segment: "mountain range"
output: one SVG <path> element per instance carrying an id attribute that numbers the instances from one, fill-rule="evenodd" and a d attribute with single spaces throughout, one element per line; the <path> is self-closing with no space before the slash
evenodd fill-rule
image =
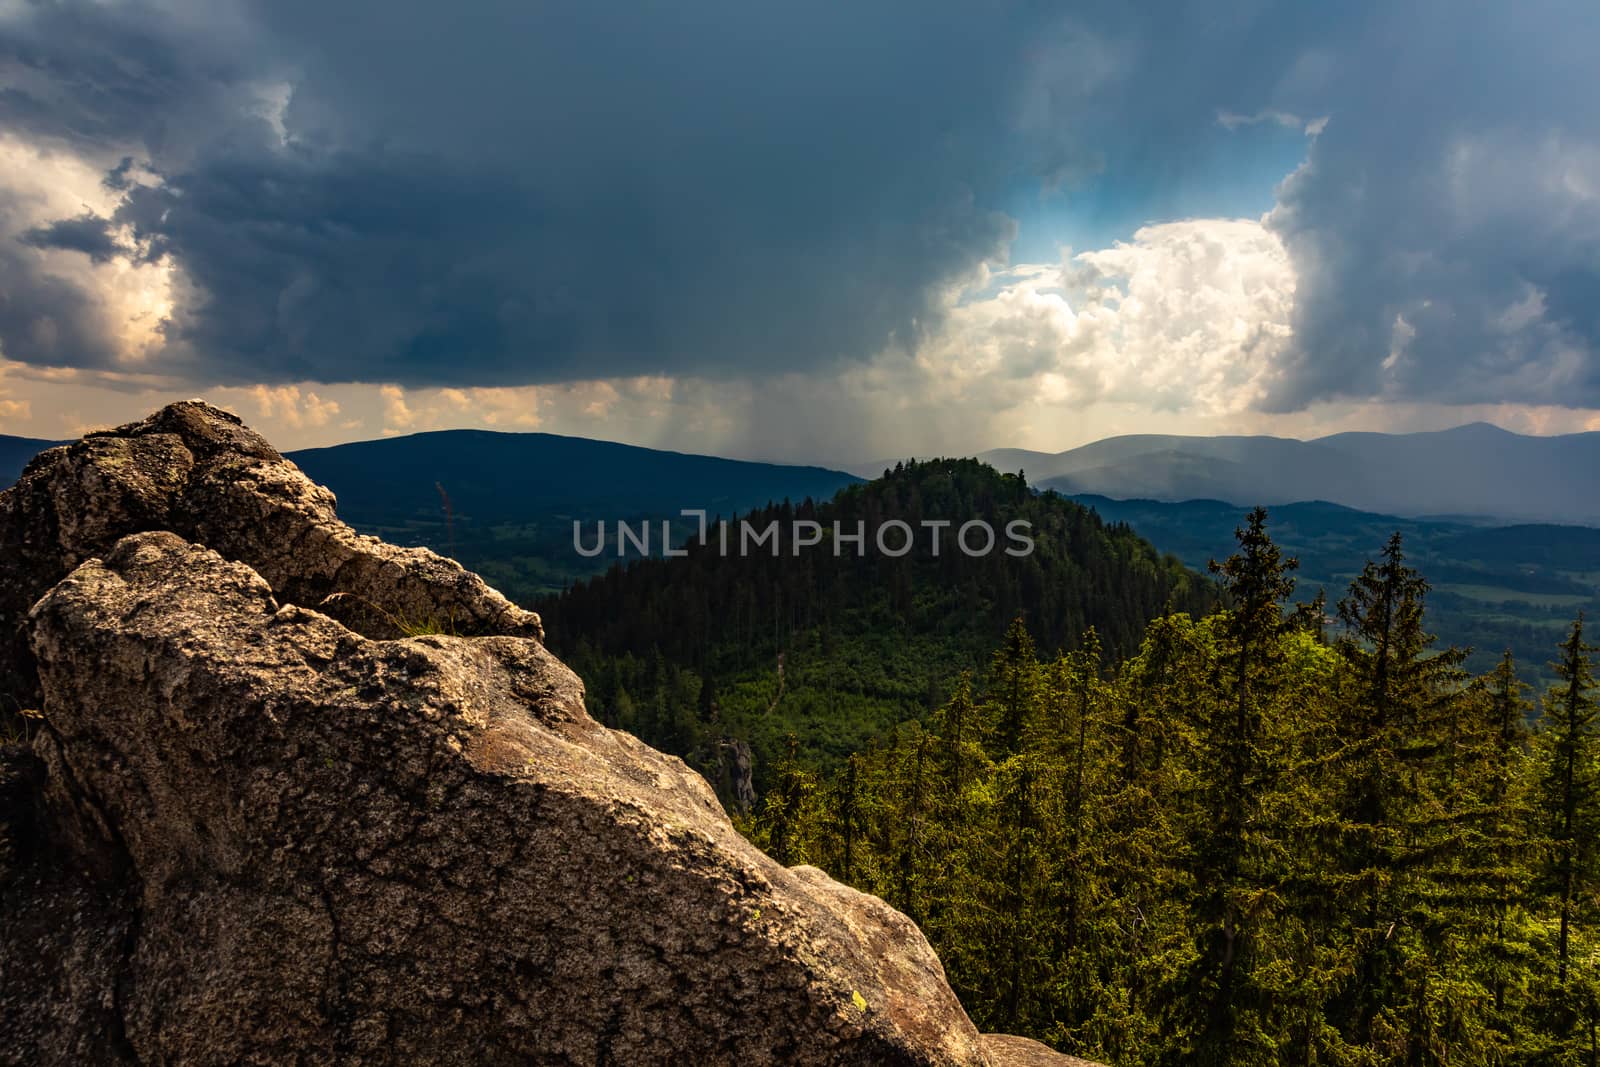
<path id="1" fill-rule="evenodd" d="M 1159 501 L 1220 500 L 1243 506 L 1322 500 L 1365 511 L 1409 517 L 1430 516 L 1517 522 L 1600 523 L 1600 431 L 1546 437 L 1517 434 L 1483 422 L 1441 431 L 1393 434 L 1344 433 L 1308 440 L 1261 436 L 1124 435 L 1056 453 L 1000 447 L 977 457 L 1005 472 L 1024 471 L 1030 484 L 1070 494 Z M 488 515 L 527 506 L 582 504 L 580 510 L 651 515 L 687 507 L 740 511 L 780 499 L 826 498 L 846 484 L 881 475 L 894 461 L 857 464 L 845 471 L 714 458 L 550 434 L 452 430 L 346 444 L 288 453 L 313 478 L 332 486 L 359 522 L 439 513 L 438 484 L 444 486 L 457 512 Z M 0 485 L 10 485 L 30 456 L 55 442 L 0 435 Z"/>
<path id="2" fill-rule="evenodd" d="M 1325 587 L 1335 600 L 1362 563 L 1397 528 L 1436 589 L 1430 611 L 1441 638 L 1477 647 L 1474 668 L 1508 645 L 1537 673 L 1558 631 L 1577 609 L 1600 605 L 1600 533 L 1566 523 L 1600 526 L 1600 433 L 1530 438 L 1480 423 L 1437 433 L 1336 435 L 1311 441 L 1264 437 L 1124 436 L 1056 454 L 1002 448 L 981 457 L 1000 471 L 1024 471 L 1029 483 L 1073 496 L 1111 522 L 1124 524 L 1196 570 L 1232 551 L 1232 531 L 1252 503 L 1271 505 L 1273 534 L 1290 554 L 1300 556 L 1303 588 Z M 704 508 L 711 514 L 745 513 L 780 501 L 829 501 L 865 473 L 722 459 L 549 434 L 455 430 L 375 440 L 288 453 L 310 477 L 336 491 L 341 516 L 362 530 L 401 544 L 426 545 L 464 561 L 517 601 L 528 602 L 559 592 L 619 561 L 615 550 L 587 558 L 574 550 L 573 524 L 629 522 L 672 520 L 682 508 Z M 0 485 L 9 484 L 32 455 L 55 442 L 0 435 Z M 678 544 L 694 530 L 692 522 L 673 526 Z"/>
<path id="3" fill-rule="evenodd" d="M 1365 511 L 1404 516 L 1468 517 L 1521 522 L 1600 523 L 1600 431 L 1554 436 L 1523 436 L 1482 422 L 1442 431 L 1399 434 L 1343 433 L 1307 441 L 1266 436 L 1218 436 L 1129 435 L 1110 438 L 1056 454 L 1003 447 L 979 456 L 1002 471 L 1024 471 L 1030 483 L 1071 495 L 1094 494 L 1112 498 L 1170 501 L 1212 499 L 1250 507 L 1320 499 Z"/>

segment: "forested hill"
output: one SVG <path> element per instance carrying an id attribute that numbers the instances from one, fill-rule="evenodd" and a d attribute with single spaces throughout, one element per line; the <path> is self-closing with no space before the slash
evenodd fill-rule
<path id="1" fill-rule="evenodd" d="M 422 544 L 458 559 L 491 580 L 502 592 L 519 601 L 555 591 L 605 568 L 601 558 L 585 558 L 573 550 L 573 520 L 655 520 L 677 517 L 681 508 L 744 509 L 783 499 L 829 495 L 858 478 L 822 468 L 739 461 L 552 434 L 450 430 L 291 452 L 287 455 L 312 478 L 337 493 L 340 516 L 359 529 L 399 544 Z"/>
<path id="2" fill-rule="evenodd" d="M 945 698 L 962 669 L 981 669 L 1011 618 L 1022 615 L 1045 650 L 1071 648 L 1091 625 L 1114 653 L 1136 650 L 1147 620 L 1166 611 L 1203 611 L 1215 601 L 1214 586 L 1121 525 L 1106 524 L 1093 511 L 1053 493 L 1036 493 L 1022 479 L 970 459 L 903 464 L 874 482 L 847 487 L 829 502 L 785 503 L 742 517 L 755 530 L 777 521 L 781 539 L 776 557 L 766 544 L 740 555 L 740 525 L 730 525 L 729 552 L 722 553 L 716 527 L 683 558 L 638 560 L 538 602 L 552 647 L 587 679 L 594 714 L 673 752 L 690 753 L 712 733 L 750 739 L 760 767 L 792 730 L 810 753 L 827 763 L 901 721 L 923 717 Z M 974 519 L 986 522 L 997 533 L 994 551 L 971 557 L 956 545 L 957 529 Z M 896 558 L 878 550 L 878 531 L 897 519 L 915 535 L 911 552 Z M 1008 555 L 1007 525 L 1019 519 L 1030 523 L 1034 549 L 1025 556 Z M 797 549 L 791 534 L 795 521 L 822 526 L 820 544 Z M 863 528 L 865 549 L 834 539 L 834 523 L 847 534 Z M 948 522 L 935 555 L 928 523 Z M 887 529 L 884 541 L 896 551 L 904 540 L 903 530 Z"/>

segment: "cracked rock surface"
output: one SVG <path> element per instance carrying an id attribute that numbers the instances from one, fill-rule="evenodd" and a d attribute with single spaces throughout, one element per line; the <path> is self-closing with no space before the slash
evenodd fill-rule
<path id="1" fill-rule="evenodd" d="M 538 622 L 447 561 L 357 537 L 332 517 L 332 500 L 230 417 L 199 405 L 177 405 L 134 427 L 47 454 L 0 504 L 0 531 L 54 532 L 23 552 L 61 567 L 25 616 L 18 658 L 42 702 L 30 749 L 0 752 L 0 798 L 8 852 L 0 857 L 0 1062 L 38 1064 L 1075 1064 L 1035 1044 L 977 1034 L 918 928 L 892 908 L 808 868 L 783 869 L 735 833 L 707 784 L 682 762 L 595 722 L 584 712 L 581 682 L 536 639 Z M 450 605 L 477 621 L 477 633 L 397 637 L 315 608 L 342 584 L 435 614 Z M 243 521 L 193 508 L 241 507 Z M 175 528 L 116 535 L 168 519 Z"/>

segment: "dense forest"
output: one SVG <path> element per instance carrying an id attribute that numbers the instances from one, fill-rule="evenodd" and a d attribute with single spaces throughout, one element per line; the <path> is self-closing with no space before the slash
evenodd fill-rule
<path id="1" fill-rule="evenodd" d="M 1126 657 L 1092 631 L 1050 637 L 1063 651 L 1046 655 L 1019 617 L 983 670 L 963 679 L 927 722 L 907 721 L 823 772 L 791 744 L 748 831 L 782 863 L 810 863 L 885 899 L 921 923 L 980 1028 L 1025 1034 L 1120 1067 L 1143 1065 L 1594 1064 L 1600 1061 L 1599 749 L 1590 647 L 1579 616 L 1552 655 L 1555 684 L 1532 702 L 1509 653 L 1485 676 L 1468 676 L 1460 649 L 1436 647 L 1424 614 L 1429 588 L 1395 535 L 1335 605 L 1293 604 L 1295 562 L 1279 552 L 1258 509 L 1238 533 L 1236 554 L 1214 566 L 1227 607 L 1206 615 L 1174 610 L 1154 619 Z"/>
<path id="2" fill-rule="evenodd" d="M 945 701 L 963 669 L 981 669 L 995 638 L 1018 613 L 1027 616 L 1041 649 L 1069 649 L 1091 627 L 1114 655 L 1137 651 L 1147 620 L 1170 611 L 1204 611 L 1216 602 L 1216 584 L 1157 551 L 1125 526 L 1105 523 L 1091 510 L 971 459 L 903 463 L 878 480 L 845 488 L 830 501 L 773 504 L 739 519 L 757 530 L 778 522 L 780 543 L 741 554 L 737 534 L 724 553 L 715 526 L 681 558 L 636 560 L 537 603 L 553 648 L 586 680 L 592 714 L 711 771 L 710 747 L 732 737 L 754 748 L 758 784 L 764 787 L 790 732 L 807 760 L 828 767 L 903 721 L 927 718 Z M 957 526 L 981 518 L 998 533 L 994 551 L 971 556 L 954 548 Z M 897 519 L 918 533 L 914 549 L 899 557 L 876 550 L 877 530 Z M 1035 549 L 1025 556 L 1007 555 L 1004 528 L 1017 519 L 1029 522 Z M 823 529 L 821 544 L 796 548 L 789 539 L 796 522 L 817 522 Z M 865 550 L 831 541 L 835 525 L 865 532 Z M 924 522 L 945 522 L 943 551 L 934 554 Z"/>

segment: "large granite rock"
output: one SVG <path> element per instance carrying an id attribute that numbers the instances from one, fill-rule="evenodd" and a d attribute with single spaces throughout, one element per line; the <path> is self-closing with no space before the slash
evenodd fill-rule
<path id="1" fill-rule="evenodd" d="M 1041 1046 L 977 1034 L 919 930 L 898 912 L 809 868 L 783 869 L 736 835 L 704 780 L 681 763 L 587 717 L 579 680 L 537 641 L 537 622 L 449 562 L 357 537 L 332 517 L 332 500 L 230 417 L 200 405 L 176 405 L 140 424 L 45 455 L 0 502 L 0 531 L 7 554 L 37 561 L 47 578 L 11 566 L 6 577 L 40 590 L 7 669 L 22 669 L 42 700 L 28 749 L 0 753 L 0 1061 L 33 1064 L 1069 1064 Z M 451 618 L 454 632 L 396 637 L 392 618 Z M 382 609 L 343 621 L 318 606 L 342 591 Z"/>
<path id="2" fill-rule="evenodd" d="M 457 633 L 543 636 L 538 616 L 513 605 L 474 574 L 426 549 L 397 547 L 356 533 L 336 517 L 334 494 L 316 484 L 231 413 L 194 401 L 170 405 L 140 422 L 92 435 L 36 456 L 14 487 L 0 494 L 0 702 L 0 715 L 38 702 L 24 634 L 26 611 L 40 596 L 84 560 L 106 554 L 121 537 L 138 532 L 166 529 L 251 566 L 286 600 L 316 607 L 373 637 L 398 636 L 408 630 L 437 626 Z"/>

